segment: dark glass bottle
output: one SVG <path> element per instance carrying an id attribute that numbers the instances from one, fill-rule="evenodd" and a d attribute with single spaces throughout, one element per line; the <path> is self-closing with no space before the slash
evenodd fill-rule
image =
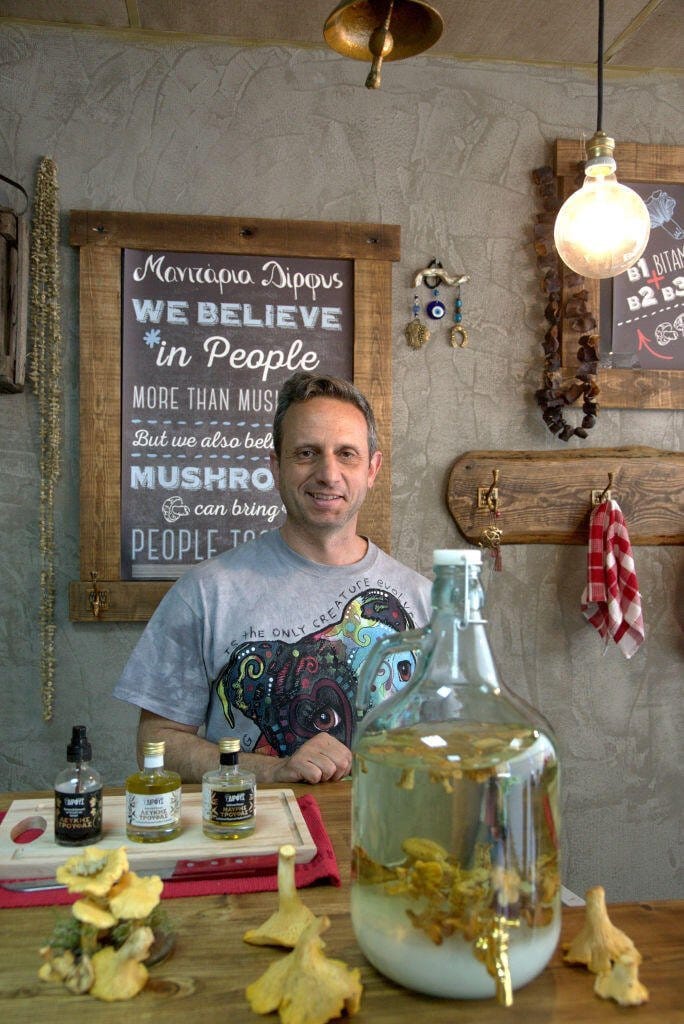
<path id="1" fill-rule="evenodd" d="M 233 738 L 219 739 L 219 768 L 204 773 L 202 784 L 202 822 L 204 835 L 213 839 L 240 839 L 254 832 L 256 820 L 256 776 L 239 765 L 240 740 Z"/>
<path id="2" fill-rule="evenodd" d="M 414 652 L 418 664 L 409 685 L 371 710 L 360 723 L 354 747 L 352 918 L 359 946 L 376 968 L 400 984 L 433 995 L 463 999 L 495 996 L 509 1006 L 513 991 L 540 973 L 556 949 L 560 928 L 558 766 L 553 735 L 545 720 L 501 684 L 488 641 L 480 580 L 480 551 L 435 551 L 432 619 L 429 628 L 379 641 L 364 665 L 358 689 L 361 709 L 386 656 Z"/>
<path id="3" fill-rule="evenodd" d="M 54 836 L 56 844 L 68 846 L 85 846 L 96 842 L 102 837 L 102 783 L 100 774 L 91 767 L 92 750 L 86 734 L 86 726 L 79 725 L 72 728 L 72 737 L 67 749 L 68 766 L 57 776 L 54 786 Z"/>

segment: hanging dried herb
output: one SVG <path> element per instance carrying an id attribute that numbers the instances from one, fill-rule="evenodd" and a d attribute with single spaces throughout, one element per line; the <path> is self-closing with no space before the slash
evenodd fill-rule
<path id="1" fill-rule="evenodd" d="M 56 165 L 47 157 L 41 161 L 36 182 L 31 247 L 31 280 L 30 321 L 32 348 L 30 376 L 37 396 L 40 419 L 40 498 L 39 541 L 41 561 L 41 595 L 40 608 L 42 712 L 44 720 L 49 721 L 53 717 L 55 686 L 55 491 L 61 468 L 63 396 L 62 379 L 63 342 L 61 324 L 59 247 L 59 215 Z"/>

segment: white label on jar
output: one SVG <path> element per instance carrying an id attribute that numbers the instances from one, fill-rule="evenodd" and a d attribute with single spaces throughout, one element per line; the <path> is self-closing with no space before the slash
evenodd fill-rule
<path id="1" fill-rule="evenodd" d="M 180 812 L 181 790 L 179 788 L 170 792 L 159 794 L 138 794 L 126 792 L 126 820 L 129 825 L 140 826 L 163 826 L 175 824 L 179 818 Z"/>

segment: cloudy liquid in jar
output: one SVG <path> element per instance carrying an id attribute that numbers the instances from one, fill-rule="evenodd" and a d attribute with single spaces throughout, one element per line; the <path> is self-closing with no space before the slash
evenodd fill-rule
<path id="1" fill-rule="evenodd" d="M 503 921 L 508 936 L 507 953 L 513 990 L 527 983 L 543 970 L 556 948 L 560 930 L 560 885 L 557 840 L 557 765 L 553 745 L 543 733 L 527 725 L 432 722 L 362 737 L 355 750 L 354 781 L 352 920 L 359 945 L 367 959 L 382 973 L 401 985 L 433 995 L 454 998 L 483 998 L 495 996 L 495 982 L 475 950 L 477 939 L 491 934 L 494 920 Z"/>

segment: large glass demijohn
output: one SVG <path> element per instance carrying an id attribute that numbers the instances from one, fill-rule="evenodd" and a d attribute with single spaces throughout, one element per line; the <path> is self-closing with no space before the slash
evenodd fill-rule
<path id="1" fill-rule="evenodd" d="M 480 578 L 480 550 L 443 550 L 434 553 L 433 615 L 429 627 L 379 641 L 364 664 L 359 683 L 359 709 L 365 708 L 387 658 L 416 657 L 416 669 L 407 687 L 370 709 L 359 725 L 354 747 L 353 804 L 352 920 L 357 940 L 367 959 L 383 974 L 404 986 L 436 996 L 469 999 L 495 997 L 509 1006 L 513 991 L 540 974 L 555 950 L 560 930 L 558 764 L 552 732 L 541 716 L 502 687 L 487 638 Z"/>

